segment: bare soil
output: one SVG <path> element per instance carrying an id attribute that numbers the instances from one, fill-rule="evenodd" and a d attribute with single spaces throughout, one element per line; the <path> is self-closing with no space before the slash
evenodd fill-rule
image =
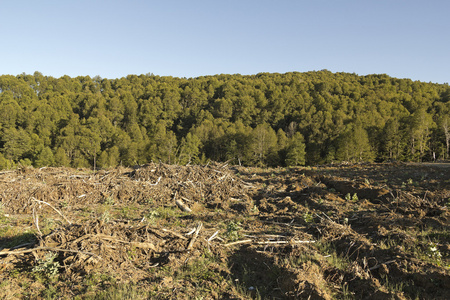
<path id="1" fill-rule="evenodd" d="M 24 168 L 0 173 L 0 299 L 46 298 L 113 299 L 342 299 L 449 299 L 450 281 L 450 164 L 409 164 L 397 163 L 318 166 L 311 168 L 283 168 L 273 169 L 249 168 L 212 163 L 204 166 L 178 166 L 158 164 L 98 171 L 57 168 Z"/>

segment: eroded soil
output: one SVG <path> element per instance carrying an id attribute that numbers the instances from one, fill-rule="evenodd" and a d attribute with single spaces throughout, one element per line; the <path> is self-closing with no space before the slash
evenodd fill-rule
<path id="1" fill-rule="evenodd" d="M 385 164 L 334 165 L 311 168 L 273 169 L 246 168 L 213 163 L 205 166 L 174 166 L 162 164 L 151 164 L 132 169 L 121 168 L 96 172 L 58 168 L 31 169 L 27 168 L 0 172 L 0 295 L 1 299 L 40 298 L 223 299 L 448 299 L 450 283 L 450 169 L 448 164 L 424 165 L 391 163 Z"/>

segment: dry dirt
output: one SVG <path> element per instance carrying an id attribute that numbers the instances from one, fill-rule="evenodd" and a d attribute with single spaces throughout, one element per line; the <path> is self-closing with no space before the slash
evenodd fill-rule
<path id="1" fill-rule="evenodd" d="M 121 168 L 96 172 L 61 168 L 22 169 L 0 172 L 0 299 L 78 298 L 83 299 L 147 298 L 155 299 L 450 299 L 450 164 L 407 164 L 397 163 L 318 166 L 313 168 L 268 169 L 239 167 L 212 163 L 205 166 L 175 166 L 163 164 L 149 164 L 131 169 Z"/>

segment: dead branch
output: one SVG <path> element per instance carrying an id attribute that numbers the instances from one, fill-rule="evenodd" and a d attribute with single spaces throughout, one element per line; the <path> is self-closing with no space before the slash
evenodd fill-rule
<path id="1" fill-rule="evenodd" d="M 219 232 L 219 230 L 217 230 L 207 241 L 209 242 L 213 240 L 215 237 L 216 239 L 216 237 Z"/>
<path id="2" fill-rule="evenodd" d="M 53 209 L 60 215 L 64 218 L 65 221 L 70 225 L 72 224 L 60 211 L 50 204 L 44 201 L 38 200 L 33 197 L 32 196 L 31 200 L 38 203 L 45 204 L 49 206 Z"/>
<path id="3" fill-rule="evenodd" d="M 8 255 L 10 254 L 15 255 L 19 254 L 28 253 L 35 251 L 41 251 L 39 250 L 47 251 L 64 252 L 79 253 L 88 255 L 95 256 L 101 259 L 101 257 L 93 253 L 76 250 L 65 249 L 61 248 L 49 247 L 36 247 L 38 248 L 33 248 L 24 250 L 8 251 L 3 251 L 5 250 L 0 251 L 0 255 Z"/>
<path id="4" fill-rule="evenodd" d="M 246 239 L 248 240 L 244 240 L 228 243 L 223 246 L 231 246 L 241 244 L 245 244 L 250 243 L 253 241 L 250 239 Z"/>
<path id="5" fill-rule="evenodd" d="M 149 184 L 150 186 L 154 186 L 158 185 L 162 177 L 161 175 L 154 184 L 150 183 Z"/>
<path id="6" fill-rule="evenodd" d="M 180 200 L 179 199 L 175 201 L 176 204 L 182 211 L 187 212 L 192 212 L 192 210 Z"/>
<path id="7" fill-rule="evenodd" d="M 39 223 L 39 218 L 37 214 L 36 213 L 34 205 L 33 208 L 32 214 L 33 218 L 33 221 L 35 225 L 40 236 L 42 236 L 43 235 L 41 231 L 40 232 Z"/>
<path id="8" fill-rule="evenodd" d="M 181 199 L 188 202 L 192 202 L 192 201 L 184 197 L 181 197 Z"/>
<path id="9" fill-rule="evenodd" d="M 186 249 L 188 251 L 190 251 L 192 248 L 198 236 L 199 232 L 201 229 L 203 225 L 202 222 L 199 222 L 199 223 L 190 242 Z"/>
<path id="10" fill-rule="evenodd" d="M 175 232 L 168 229 L 164 229 L 163 227 L 162 231 L 167 232 L 177 237 L 182 239 L 186 240 L 188 239 L 184 236 L 180 234 Z"/>
<path id="11" fill-rule="evenodd" d="M 370 271 L 380 268 L 383 264 L 384 265 L 390 264 L 396 262 L 396 260 L 392 260 L 382 263 L 379 264 L 373 267 L 369 268 L 369 272 Z"/>
<path id="12" fill-rule="evenodd" d="M 272 244 L 289 244 L 291 243 L 295 244 L 308 243 L 313 243 L 317 242 L 313 240 L 311 241 L 308 240 L 304 241 L 297 241 L 294 240 L 290 241 L 266 241 L 256 242 L 256 244 L 267 244 L 265 245 Z"/>

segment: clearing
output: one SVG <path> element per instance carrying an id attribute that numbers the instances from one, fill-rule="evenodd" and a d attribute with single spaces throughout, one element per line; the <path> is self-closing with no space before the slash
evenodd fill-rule
<path id="1" fill-rule="evenodd" d="M 120 168 L 95 172 L 62 168 L 22 169 L 0 172 L 0 299 L 41 298 L 108 299 L 410 299 L 447 299 L 450 285 L 450 170 L 447 164 L 405 164 L 401 163 L 334 165 L 299 168 L 249 168 L 213 163 L 203 166 L 178 166 L 162 164 L 151 164 L 133 168 Z"/>

